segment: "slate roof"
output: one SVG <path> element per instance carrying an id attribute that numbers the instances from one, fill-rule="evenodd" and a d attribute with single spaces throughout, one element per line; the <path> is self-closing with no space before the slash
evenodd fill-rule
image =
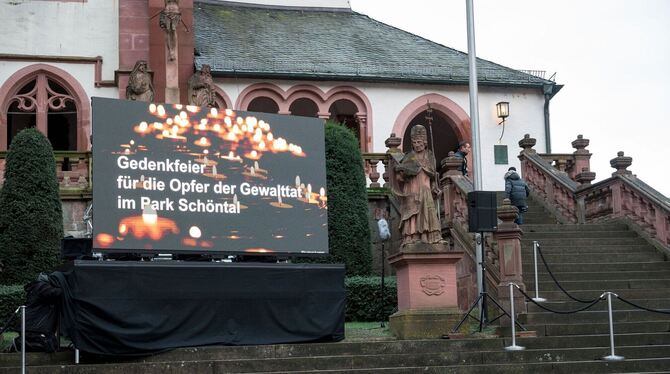
<path id="1" fill-rule="evenodd" d="M 253 7 L 199 0 L 194 3 L 194 32 L 196 48 L 195 62 L 197 70 L 204 64 L 210 64 L 213 76 L 227 76 L 265 78 L 405 82 L 451 84 L 468 84 L 468 59 L 467 54 L 420 37 L 349 10 L 315 10 Z M 478 58 L 479 85 L 539 87 L 553 82 Z"/>

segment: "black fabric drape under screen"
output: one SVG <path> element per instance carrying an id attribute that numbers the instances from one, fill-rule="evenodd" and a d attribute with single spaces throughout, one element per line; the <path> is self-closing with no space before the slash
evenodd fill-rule
<path id="1" fill-rule="evenodd" d="M 109 355 L 140 355 L 178 347 L 218 344 L 239 345 L 289 343 L 319 341 L 337 341 L 344 338 L 345 289 L 343 265 L 156 262 L 115 262 L 75 261 L 68 270 L 52 273 L 52 279 L 63 288 L 62 322 L 63 333 L 71 338 L 75 347 L 84 352 Z"/>

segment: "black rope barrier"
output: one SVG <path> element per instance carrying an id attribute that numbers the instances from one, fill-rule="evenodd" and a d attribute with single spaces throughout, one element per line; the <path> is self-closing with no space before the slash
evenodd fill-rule
<path id="1" fill-rule="evenodd" d="M 550 276 L 555 283 L 562 292 L 566 294 L 569 298 L 575 301 L 582 303 L 591 304 L 595 301 L 597 302 L 601 298 L 597 298 L 592 300 L 584 300 L 577 298 L 573 296 L 564 289 L 555 277 L 544 257 L 539 244 L 537 248 L 539 255 L 545 266 Z"/>
<path id="2" fill-rule="evenodd" d="M 541 308 L 549 312 L 560 314 L 572 314 L 589 309 L 590 308 L 602 300 L 605 300 L 601 297 L 593 300 L 590 304 L 578 309 L 566 311 L 560 311 L 551 309 L 540 304 L 534 300 L 525 292 L 517 286 L 517 288 L 522 295 L 529 301 Z"/>
<path id="3" fill-rule="evenodd" d="M 670 316 L 670 311 L 668 310 L 662 310 L 654 309 L 638 305 L 617 295 L 617 298 L 621 301 L 629 305 L 646 311 L 663 314 L 669 314 Z"/>

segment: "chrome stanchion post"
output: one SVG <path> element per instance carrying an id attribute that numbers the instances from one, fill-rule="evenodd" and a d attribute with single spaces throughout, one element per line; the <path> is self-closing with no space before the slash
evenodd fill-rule
<path id="1" fill-rule="evenodd" d="M 21 368 L 21 373 L 24 374 L 26 373 L 26 341 L 25 337 L 26 331 L 26 309 L 25 305 L 20 306 L 21 312 L 21 363 L 22 361 Z"/>
<path id="2" fill-rule="evenodd" d="M 515 318 L 514 299 L 514 294 L 513 287 L 516 285 L 513 283 L 509 283 L 510 295 L 510 315 L 511 321 L 512 341 L 512 345 L 505 347 L 505 351 L 518 351 L 525 350 L 525 347 L 516 345 L 516 337 L 515 326 L 516 322 Z"/>
<path id="3" fill-rule="evenodd" d="M 535 296 L 532 300 L 536 302 L 543 302 L 548 301 L 544 298 L 539 297 L 539 287 L 537 259 L 537 251 L 538 245 L 539 245 L 537 241 L 533 241 L 534 263 L 534 267 L 535 289 Z"/>
<path id="4" fill-rule="evenodd" d="M 75 354 L 75 364 L 77 364 L 78 365 L 80 361 L 80 354 L 79 349 L 75 348 L 74 352 Z"/>
<path id="5" fill-rule="evenodd" d="M 608 308 L 609 326 L 610 342 L 611 354 L 607 356 L 603 357 L 603 360 L 610 361 L 619 361 L 624 360 L 624 357 L 616 355 L 614 349 L 614 340 L 613 323 L 612 306 L 611 299 L 613 292 L 606 292 L 607 296 Z M 614 295 L 618 297 L 615 293 Z"/>

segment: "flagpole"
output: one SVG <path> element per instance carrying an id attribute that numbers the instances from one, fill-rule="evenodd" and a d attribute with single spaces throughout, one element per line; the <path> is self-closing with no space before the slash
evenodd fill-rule
<path id="1" fill-rule="evenodd" d="M 469 72 L 469 92 L 470 112 L 472 135 L 472 144 L 474 188 L 475 192 L 482 189 L 481 154 L 479 128 L 478 101 L 477 70 L 476 61 L 475 38 L 473 4 L 473 0 L 466 0 L 467 29 Z M 482 265 L 485 260 L 483 257 L 483 239 L 480 233 L 475 233 L 475 249 L 477 265 L 477 282 L 478 290 L 481 295 L 484 290 L 484 283 Z M 481 313 L 485 305 L 481 297 L 478 307 Z"/>

